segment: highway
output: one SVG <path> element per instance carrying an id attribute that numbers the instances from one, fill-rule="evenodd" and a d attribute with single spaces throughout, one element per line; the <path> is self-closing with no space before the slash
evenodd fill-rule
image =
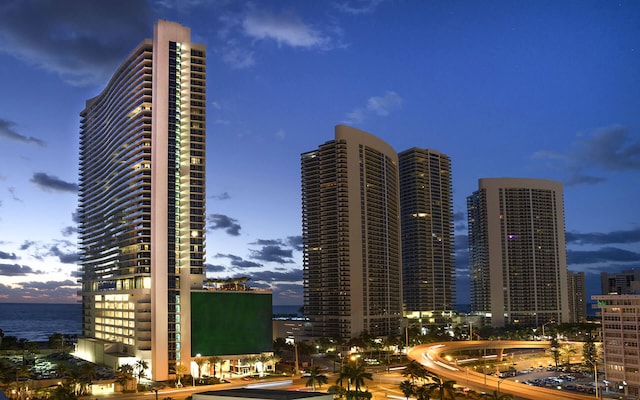
<path id="1" fill-rule="evenodd" d="M 488 392 L 497 391 L 501 394 L 509 394 L 516 397 L 534 400 L 547 400 L 551 398 L 560 399 L 575 399 L 580 400 L 593 399 L 594 395 L 589 395 L 540 387 L 532 386 L 504 379 L 491 375 L 486 375 L 452 363 L 443 358 L 442 354 L 452 354 L 464 350 L 503 349 L 545 349 L 549 347 L 549 342 L 535 341 L 495 341 L 459 341 L 435 343 L 415 346 L 408 352 L 408 359 L 416 361 L 423 365 L 427 370 L 448 380 L 455 380 L 459 385 L 467 381 L 469 385 L 482 388 Z"/>

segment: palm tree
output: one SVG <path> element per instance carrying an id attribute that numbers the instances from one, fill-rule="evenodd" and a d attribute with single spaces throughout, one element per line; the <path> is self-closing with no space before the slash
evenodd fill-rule
<path id="1" fill-rule="evenodd" d="M 122 385 L 125 390 L 127 391 L 128 383 L 134 379 L 134 367 L 129 364 L 125 364 L 120 366 L 117 370 L 118 374 L 116 381 Z"/>
<path id="2" fill-rule="evenodd" d="M 406 398 L 408 400 L 411 395 L 415 393 L 416 389 L 415 386 L 412 381 L 408 380 L 404 380 L 404 381 L 400 383 L 399 387 L 401 391 L 402 391 Z"/>
<path id="3" fill-rule="evenodd" d="M 186 365 L 182 364 L 177 364 L 175 367 L 175 371 L 177 379 L 176 386 L 178 387 L 182 387 L 181 378 L 182 377 L 188 372 L 188 368 Z"/>
<path id="4" fill-rule="evenodd" d="M 439 391 L 439 400 L 444 400 L 447 393 L 450 399 L 455 399 L 454 386 L 456 382 L 452 380 L 445 381 L 438 377 L 434 377 L 435 382 L 424 385 L 427 386 L 429 395 L 435 391 Z"/>
<path id="5" fill-rule="evenodd" d="M 350 364 L 343 367 L 341 371 L 337 382 L 340 386 L 344 380 L 347 380 L 347 391 L 351 391 L 351 384 L 353 384 L 356 392 L 359 392 L 361 387 L 365 385 L 365 379 L 373 380 L 372 374 L 366 371 L 364 365 L 361 363 L 354 364 Z"/>
<path id="6" fill-rule="evenodd" d="M 81 394 L 89 394 L 89 387 L 97 376 L 96 369 L 95 365 L 90 363 L 85 363 L 79 366 L 79 381 L 82 386 L 81 390 Z"/>
<path id="7" fill-rule="evenodd" d="M 273 353 L 270 357 L 269 362 L 271 362 L 273 365 L 273 372 L 276 373 L 277 373 L 276 367 L 277 365 L 281 360 L 281 359 L 278 355 L 274 354 Z"/>
<path id="8" fill-rule="evenodd" d="M 140 359 L 138 360 L 137 360 L 134 366 L 134 368 L 136 372 L 136 376 L 138 380 L 138 382 L 143 378 L 146 376 L 145 372 L 149 367 L 148 362 Z"/>
<path id="9" fill-rule="evenodd" d="M 560 354 L 564 362 L 564 364 L 570 367 L 571 360 L 571 356 L 575 354 L 576 354 L 576 350 L 573 346 L 569 344 L 565 344 L 560 347 Z"/>
<path id="10" fill-rule="evenodd" d="M 426 371 L 423 366 L 418 361 L 412 360 L 406 367 L 402 373 L 403 376 L 408 376 L 411 380 L 413 384 L 417 378 L 422 379 L 426 377 Z"/>
<path id="11" fill-rule="evenodd" d="M 270 355 L 263 353 L 257 357 L 257 363 L 258 361 L 261 365 L 259 373 L 260 377 L 264 377 L 264 372 L 266 369 L 266 365 L 270 360 L 271 359 Z"/>
<path id="12" fill-rule="evenodd" d="M 311 387 L 314 392 L 316 391 L 316 385 L 320 387 L 328 382 L 328 378 L 322 374 L 318 366 L 312 366 L 308 371 L 309 376 L 306 382 L 305 387 Z"/>

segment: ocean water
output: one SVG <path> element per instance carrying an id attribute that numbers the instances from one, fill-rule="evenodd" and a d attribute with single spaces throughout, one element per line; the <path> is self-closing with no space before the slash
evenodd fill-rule
<path id="1" fill-rule="evenodd" d="M 5 336 L 14 336 L 19 339 L 24 338 L 31 342 L 40 341 L 48 341 L 49 336 L 55 333 L 59 333 L 67 335 L 81 335 L 81 304 L 38 304 L 16 303 L 0 303 L 0 328 Z M 273 305 L 273 314 L 297 314 L 301 306 Z"/>
<path id="2" fill-rule="evenodd" d="M 5 336 L 14 336 L 19 339 L 23 338 L 32 341 L 47 341 L 50 336 L 55 333 L 78 335 L 81 333 L 81 304 L 38 304 L 16 303 L 0 303 L 0 326 Z"/>

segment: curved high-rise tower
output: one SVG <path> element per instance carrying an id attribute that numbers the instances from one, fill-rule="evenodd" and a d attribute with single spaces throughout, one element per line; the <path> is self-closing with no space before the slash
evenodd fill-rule
<path id="1" fill-rule="evenodd" d="M 570 322 L 568 297 L 563 195 L 562 184 L 556 181 L 520 178 L 491 178 L 479 180 L 479 190 L 467 197 L 470 260 L 471 300 L 472 311 L 483 316 L 494 327 L 516 324 L 527 326 L 540 326 L 549 321 Z"/>
<path id="2" fill-rule="evenodd" d="M 116 367 L 125 357 L 145 361 L 149 366 L 147 377 L 157 380 L 166 380 L 180 362 L 191 357 L 190 310 L 190 289 L 201 289 L 204 275 L 205 215 L 205 47 L 190 41 L 190 29 L 169 21 L 159 21 L 155 26 L 153 39 L 144 40 L 117 70 L 103 92 L 88 101 L 81 115 L 80 148 L 80 198 L 79 203 L 82 299 L 83 305 L 83 338 L 79 339 L 78 351 L 91 360 Z"/>
<path id="3" fill-rule="evenodd" d="M 335 129 L 335 139 L 322 145 L 318 149 L 301 154 L 302 182 L 304 311 L 310 320 L 310 336 L 349 339 L 366 332 L 374 337 L 398 334 L 402 312 L 402 290 L 400 228 L 400 214 L 397 154 L 388 144 L 373 135 L 351 127 L 339 125 Z"/>

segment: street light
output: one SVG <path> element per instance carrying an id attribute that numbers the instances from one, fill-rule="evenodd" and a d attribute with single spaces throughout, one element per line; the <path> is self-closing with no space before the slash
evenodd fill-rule
<path id="1" fill-rule="evenodd" d="M 595 397 L 599 399 L 599 395 L 598 390 L 599 392 L 597 373 L 597 365 L 596 363 L 592 361 L 587 359 L 586 361 L 593 365 L 594 369 L 594 374 L 595 392 Z"/>

